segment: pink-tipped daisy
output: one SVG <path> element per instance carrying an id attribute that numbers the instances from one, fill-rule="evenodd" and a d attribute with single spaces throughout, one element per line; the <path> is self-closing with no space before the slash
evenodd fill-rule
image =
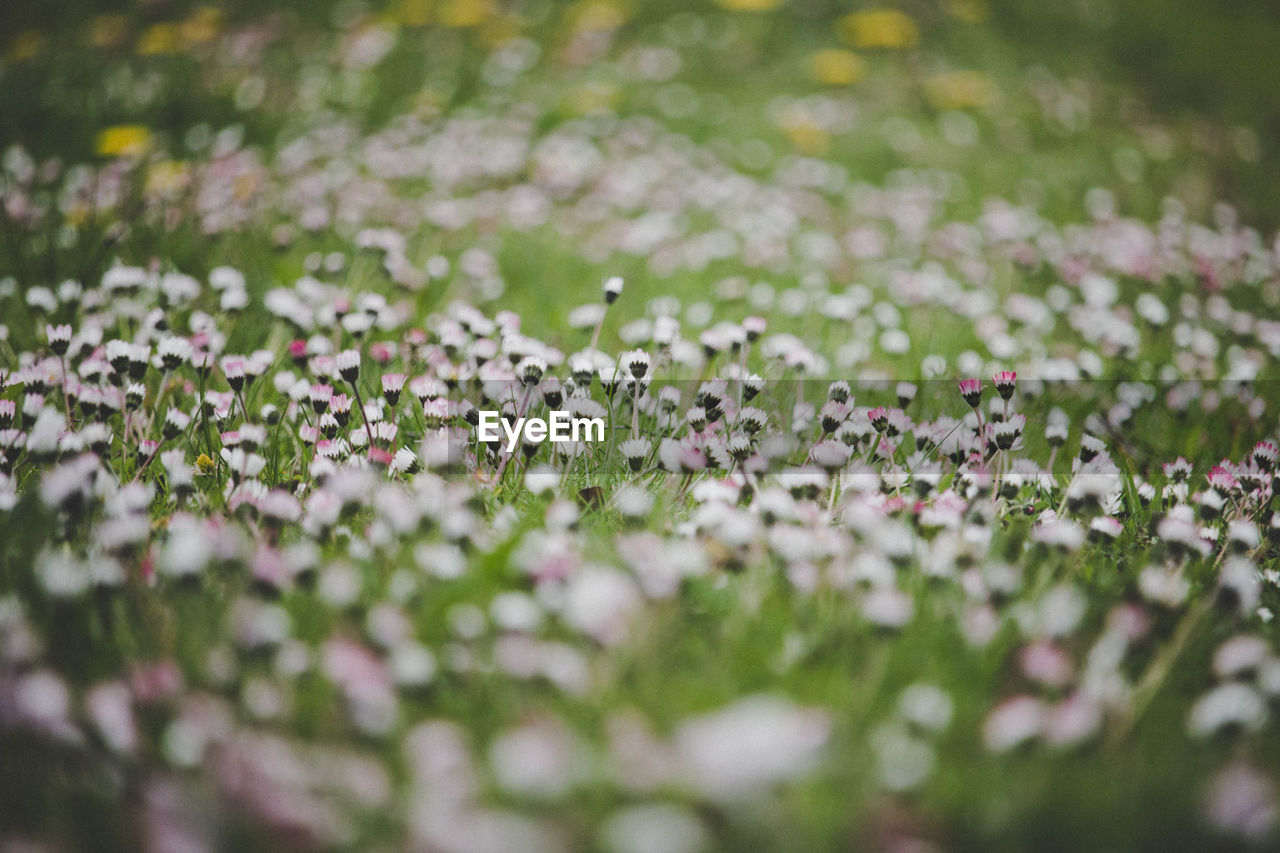
<path id="1" fill-rule="evenodd" d="M 976 410 L 980 404 L 982 388 L 982 383 L 980 379 L 974 378 L 959 380 L 958 386 L 961 394 L 966 403 Z"/>
<path id="2" fill-rule="evenodd" d="M 393 407 L 397 405 L 407 378 L 402 372 L 382 375 L 381 382 L 383 395 L 387 402 Z"/>
<path id="3" fill-rule="evenodd" d="M 1017 374 L 1013 371 L 1000 371 L 993 376 L 992 383 L 1003 400 L 1008 401 L 1012 396 L 1015 390 Z"/>

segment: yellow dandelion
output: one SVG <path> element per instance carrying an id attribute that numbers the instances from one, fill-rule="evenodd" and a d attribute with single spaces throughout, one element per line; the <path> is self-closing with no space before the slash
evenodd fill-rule
<path id="1" fill-rule="evenodd" d="M 449 101 L 449 92 L 428 86 L 419 91 L 412 99 L 412 109 L 415 116 L 425 119 L 435 118 L 441 114 Z"/>
<path id="2" fill-rule="evenodd" d="M 570 107 L 573 112 L 582 115 L 604 112 L 612 112 L 618 101 L 619 93 L 617 88 L 609 84 L 601 82 L 592 82 L 579 87 L 570 94 Z"/>
<path id="3" fill-rule="evenodd" d="M 240 201 L 246 201 L 253 197 L 259 188 L 260 183 L 257 177 L 251 174 L 243 174 L 238 176 L 233 180 L 232 185 L 233 194 L 236 199 Z"/>
<path id="4" fill-rule="evenodd" d="M 979 23 L 988 19 L 990 15 L 990 8 L 984 0 L 943 0 L 942 5 L 943 10 L 958 20 L 967 23 Z"/>
<path id="5" fill-rule="evenodd" d="M 123 42 L 127 34 L 127 19 L 122 15 L 115 14 L 98 16 L 91 21 L 88 36 L 88 41 L 93 47 L 104 48 L 115 47 Z"/>
<path id="6" fill-rule="evenodd" d="M 212 473 L 216 466 L 215 462 L 208 454 L 201 453 L 196 460 L 195 465 L 198 473 L 206 475 Z"/>
<path id="7" fill-rule="evenodd" d="M 20 62 L 33 58 L 41 51 L 45 43 L 45 35 L 33 30 L 28 30 L 17 35 L 10 47 L 10 55 L 14 61 Z"/>
<path id="8" fill-rule="evenodd" d="M 430 0 L 399 0 L 390 10 L 391 19 L 402 26 L 414 28 L 422 27 L 429 23 L 431 19 L 432 4 Z"/>
<path id="9" fill-rule="evenodd" d="M 520 19 L 514 15 L 496 15 L 484 23 L 478 30 L 478 37 L 481 43 L 491 48 L 497 48 L 520 35 L 522 27 Z"/>
<path id="10" fill-rule="evenodd" d="M 630 10 L 615 0 L 581 0 L 567 9 L 566 16 L 570 29 L 577 32 L 610 31 L 617 29 L 627 22 L 631 16 Z"/>
<path id="11" fill-rule="evenodd" d="M 862 80 L 866 72 L 866 63 L 861 57 L 850 51 L 838 49 L 824 49 L 815 52 L 808 57 L 809 74 L 817 81 L 823 84 L 835 86 L 849 85 Z"/>
<path id="12" fill-rule="evenodd" d="M 876 48 L 899 49 L 916 45 L 919 40 L 919 31 L 914 19 L 897 9 L 879 8 L 852 13 L 841 18 L 836 22 L 836 29 L 841 38 L 857 48 L 862 49 Z"/>
<path id="13" fill-rule="evenodd" d="M 753 12 L 763 12 L 775 9 L 782 5 L 785 0 L 714 0 L 722 8 L 732 11 Z"/>
<path id="14" fill-rule="evenodd" d="M 490 0 L 446 0 L 439 10 L 439 20 L 444 26 L 454 28 L 463 28 L 480 26 L 494 14 L 494 8 Z"/>
<path id="15" fill-rule="evenodd" d="M 925 94 L 931 104 L 936 108 L 942 110 L 951 110 L 982 107 L 990 103 L 995 95 L 995 88 L 989 77 L 978 71 L 967 70 L 944 73 L 932 76 L 925 83 Z"/>
<path id="16" fill-rule="evenodd" d="M 136 52 L 143 56 L 169 54 L 177 52 L 180 46 L 180 35 L 178 26 L 172 23 L 158 23 L 152 25 L 144 30 L 139 37 L 136 47 Z"/>
<path id="17" fill-rule="evenodd" d="M 824 128 L 811 118 L 806 116 L 795 116 L 784 121 L 781 129 L 795 149 L 806 155 L 819 156 L 827 153 L 830 147 L 830 136 Z"/>
<path id="18" fill-rule="evenodd" d="M 65 224 L 75 227 L 82 225 L 88 220 L 92 209 L 87 202 L 80 200 L 69 202 L 63 212 Z"/>
<path id="19" fill-rule="evenodd" d="M 149 196 L 171 196 L 186 188 L 190 182 L 191 172 L 190 166 L 184 161 L 165 160 L 153 165 L 148 169 L 145 181 L 145 193 Z"/>
<path id="20" fill-rule="evenodd" d="M 136 157 L 146 152 L 151 139 L 151 133 L 146 126 L 138 124 L 113 125 L 101 131 L 96 136 L 95 149 L 98 155 L 108 157 Z"/>
<path id="21" fill-rule="evenodd" d="M 194 11 L 179 27 L 181 42 L 186 46 L 205 44 L 213 40 L 218 34 L 221 28 L 223 20 L 223 13 L 220 9 L 210 6 L 202 6 Z"/>

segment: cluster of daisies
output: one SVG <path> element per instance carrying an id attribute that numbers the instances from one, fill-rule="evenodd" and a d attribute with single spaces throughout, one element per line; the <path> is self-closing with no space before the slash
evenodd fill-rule
<path id="1" fill-rule="evenodd" d="M 0 506 L 30 554 L 5 566 L 10 590 L 1 600 L 3 725 L 86 753 L 109 766 L 155 766 L 145 799 L 153 833 L 189 833 L 195 803 L 169 772 L 203 775 L 235 808 L 272 827 L 327 844 L 357 843 L 371 814 L 394 813 L 421 844 L 471 850 L 477 833 L 492 833 L 494 849 L 515 843 L 557 849 L 571 830 L 554 806 L 588 787 L 615 791 L 618 807 L 600 833 L 634 824 L 702 844 L 711 833 L 689 798 L 733 813 L 784 783 L 823 780 L 841 709 L 752 694 L 660 733 L 635 709 L 612 709 L 596 737 L 551 711 L 506 720 L 479 756 L 466 731 L 432 710 L 482 677 L 584 703 L 621 686 L 607 662 L 645 642 L 646 624 L 699 588 L 750 611 L 771 595 L 793 607 L 829 595 L 870 631 L 902 635 L 921 619 L 947 619 L 974 656 L 1014 631 L 1008 676 L 973 737 L 992 755 L 1037 748 L 1067 750 L 1133 729 L 1179 667 L 1180 640 L 1206 624 L 1229 628 L 1204 687 L 1184 708 L 1185 739 L 1246 738 L 1267 732 L 1271 702 L 1280 698 L 1280 657 L 1259 627 L 1272 619 L 1261 598 L 1275 579 L 1277 440 L 1266 432 L 1235 458 L 1199 470 L 1183 457 L 1134 463 L 1116 455 L 1123 427 L 1155 411 L 1254 413 L 1265 401 L 1247 381 L 1201 388 L 1184 381 L 1082 384 L 1020 376 L 1011 370 L 946 382 L 818 379 L 823 356 L 755 314 L 688 332 L 671 298 L 655 299 L 630 349 L 601 350 L 602 330 L 623 304 L 621 279 L 609 278 L 572 353 L 526 334 L 512 311 L 491 316 L 460 300 L 416 323 L 408 302 L 306 278 L 263 294 L 273 328 L 255 351 L 227 352 L 228 322 L 250 298 L 242 274 L 221 266 L 206 279 L 115 265 L 96 284 L 26 292 L 28 309 L 49 316 L 38 344 L 11 355 L 0 403 Z M 880 787 L 898 793 L 924 788 L 938 768 L 936 740 L 951 730 L 953 698 L 939 684 L 918 682 L 865 740 Z M 507 446 L 477 439 L 479 410 L 515 418 L 559 409 L 606 420 L 604 440 Z M 1208 810 L 1276 809 L 1261 770 L 1236 762 Z M 765 666 L 802 667 L 817 650 L 798 624 Z M 87 679 L 67 658 L 90 637 L 112 648 Z M 1127 591 L 1100 613 L 1088 592 L 1101 577 Z M 334 738 L 322 748 L 297 733 L 319 714 Z M 1262 835 L 1272 827 L 1250 811 L 1227 828 Z M 531 798 L 548 807 L 531 815 L 494 804 Z M 196 605 L 207 642 L 183 641 Z"/>
<path id="2" fill-rule="evenodd" d="M 1058 766 L 1111 762 L 1158 745 L 1189 826 L 1268 844 L 1280 827 L 1275 771 L 1280 673 L 1273 614 L 1280 601 L 1276 360 L 1280 355 L 1280 249 L 1222 205 L 1205 225 L 1172 199 L 1154 223 L 1122 217 L 1110 192 L 1090 191 L 1085 221 L 1060 225 L 1027 200 L 969 199 L 964 175 L 904 167 L 880 186 L 813 152 L 777 154 L 764 139 L 693 141 L 666 121 L 717 105 L 676 81 L 682 54 L 667 44 L 632 46 L 618 61 L 640 81 L 632 114 L 589 108 L 573 119 L 526 78 L 541 48 L 525 37 L 493 46 L 471 108 L 440 112 L 426 89 L 414 110 L 371 123 L 356 109 L 400 35 L 377 22 L 345 32 L 332 67 L 306 59 L 278 146 L 249 145 L 242 128 L 204 126 L 105 163 L 69 164 L 12 146 L 0 158 L 4 222 L 13 269 L 0 290 L 0 749 L 30 760 L 31 785 L 126 814 L 134 846 L 197 850 L 248 834 L 268 846 L 634 851 L 790 847 L 842 796 L 827 846 L 848 847 L 850 824 L 885 822 L 908 849 L 955 837 L 1000 847 L 1046 805 L 1027 800 Z M 279 98 L 262 24 L 228 33 L 196 84 Z M 513 422 L 559 412 L 604 423 L 603 434 L 562 442 L 481 438 L 482 412 Z M 770 111 L 810 114 L 824 133 L 850 133 L 866 104 L 837 92 L 773 103 Z M 632 280 L 537 279 L 543 254 L 552 269 L 635 270 Z M 275 275 L 229 266 L 244 247 L 281 251 Z M 208 245 L 209 269 L 186 268 L 160 248 Z M 1041 78 L 1046 111 L 1062 114 L 1076 95 Z M 953 140 L 988 131 L 950 112 Z"/>

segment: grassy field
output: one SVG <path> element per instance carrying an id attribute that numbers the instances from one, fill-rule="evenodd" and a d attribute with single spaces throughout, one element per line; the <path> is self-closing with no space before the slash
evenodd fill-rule
<path id="1" fill-rule="evenodd" d="M 0 14 L 0 850 L 1138 850 L 1271 849 L 1277 842 L 1278 563 L 1280 211 L 1273 189 L 1280 75 L 1270 57 L 1280 19 L 1265 3 L 940 1 L 883 6 L 792 0 L 698 2 L 399 0 L 395 3 L 19 3 Z M 600 442 L 484 442 L 475 429 L 480 409 L 545 419 L 562 410 L 604 423 Z"/>

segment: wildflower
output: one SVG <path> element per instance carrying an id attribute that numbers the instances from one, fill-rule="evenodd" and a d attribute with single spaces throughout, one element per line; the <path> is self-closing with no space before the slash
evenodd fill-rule
<path id="1" fill-rule="evenodd" d="M 1048 442 L 1048 446 L 1055 448 L 1060 447 L 1066 443 L 1066 424 L 1049 424 L 1044 430 L 1044 441 Z"/>
<path id="2" fill-rule="evenodd" d="M 388 374 L 384 374 L 381 378 L 382 393 L 388 404 L 394 407 L 398 404 L 399 399 L 407 377 L 402 373 L 392 373 Z"/>
<path id="3" fill-rule="evenodd" d="M 301 339 L 293 339 L 288 345 L 287 349 L 289 357 L 298 369 L 304 368 L 309 357 L 307 342 Z"/>
<path id="4" fill-rule="evenodd" d="M 327 411 L 325 416 L 331 417 L 338 427 L 345 428 L 348 424 L 350 419 L 352 400 L 346 394 L 336 393 L 329 397 Z"/>
<path id="5" fill-rule="evenodd" d="M 238 479 L 250 480 L 256 478 L 264 469 L 266 465 L 266 459 L 255 453 L 249 452 L 244 449 L 236 447 L 237 448 L 223 448 L 220 452 L 220 457 L 227 467 Z"/>
<path id="6" fill-rule="evenodd" d="M 1221 679 L 1248 677 L 1261 668 L 1269 659 L 1269 648 L 1265 640 L 1257 636 L 1242 634 L 1231 638 L 1220 645 L 1215 653 L 1213 660 L 1214 673 Z"/>
<path id="7" fill-rule="evenodd" d="M 1257 443 L 1253 449 L 1251 455 L 1255 463 L 1264 471 L 1269 473 L 1275 471 L 1278 457 L 1280 457 L 1280 450 L 1273 441 L 1264 440 Z"/>
<path id="8" fill-rule="evenodd" d="M 663 469 L 672 473 L 690 474 L 703 470 L 707 465 L 707 461 L 701 450 L 696 447 L 688 445 L 674 439 L 667 438 L 661 442 L 658 449 L 658 459 Z"/>
<path id="9" fill-rule="evenodd" d="M 808 57 L 809 73 L 816 81 L 825 85 L 838 86 L 846 86 L 858 82 L 866 75 L 866 62 L 859 55 L 847 50 L 830 48 L 816 51 Z"/>
<path id="10" fill-rule="evenodd" d="M 708 416 L 706 410 L 700 406 L 694 406 L 687 410 L 686 415 L 686 419 L 692 431 L 696 432 L 700 432 L 706 428 L 708 421 Z"/>
<path id="11" fill-rule="evenodd" d="M 335 365 L 342 379 L 349 384 L 354 385 L 359 375 L 361 358 L 359 350 L 349 349 L 341 352 L 336 356 Z"/>
<path id="12" fill-rule="evenodd" d="M 843 468 L 849 463 L 852 453 L 852 449 L 841 442 L 835 441 L 823 441 L 814 445 L 810 452 L 810 457 L 813 462 L 829 474 L 834 474 Z"/>
<path id="13" fill-rule="evenodd" d="M 378 446 L 370 447 L 368 454 L 368 460 L 380 469 L 390 469 L 394 462 L 394 455 L 388 450 Z"/>
<path id="14" fill-rule="evenodd" d="M 186 431 L 191 421 L 191 416 L 175 408 L 169 408 L 166 413 L 162 431 L 165 438 L 171 440 L 177 437 Z"/>
<path id="15" fill-rule="evenodd" d="M 48 343 L 53 352 L 60 357 L 65 356 L 69 348 L 72 334 L 71 326 L 67 324 L 60 325 L 46 325 L 45 330 Z"/>
<path id="16" fill-rule="evenodd" d="M 362 338 L 372 326 L 375 318 L 369 314 L 364 312 L 345 313 L 339 321 L 344 330 L 358 340 Z"/>
<path id="17" fill-rule="evenodd" d="M 618 298 L 622 291 L 624 283 L 622 277 L 614 276 L 606 279 L 603 285 L 603 293 L 606 304 L 613 304 Z"/>
<path id="18" fill-rule="evenodd" d="M 162 368 L 166 371 L 172 371 L 177 369 L 187 362 L 191 357 L 193 349 L 189 339 L 170 335 L 161 339 L 156 351 L 161 361 Z"/>
<path id="19" fill-rule="evenodd" d="M 915 384 L 906 382 L 899 382 L 896 387 L 895 392 L 898 402 L 898 407 L 904 409 L 914 400 L 919 389 Z"/>
<path id="20" fill-rule="evenodd" d="M 1041 701 L 1031 696 L 1018 696 L 1004 702 L 989 714 L 984 725 L 984 742 L 988 750 L 995 753 L 1006 752 L 1040 735 L 1045 725 L 1045 708 Z"/>
<path id="21" fill-rule="evenodd" d="M 725 394 L 725 385 L 722 380 L 701 383 L 695 398 L 696 403 L 706 410 L 708 421 L 713 422 L 719 419 L 722 413 L 721 407 Z"/>
<path id="22" fill-rule="evenodd" d="M 564 388 L 556 377 L 551 377 L 544 380 L 539 387 L 542 393 L 543 400 L 547 407 L 552 410 L 560 409 L 564 400 Z"/>
<path id="23" fill-rule="evenodd" d="M 622 362 L 623 366 L 629 375 L 637 379 L 643 379 L 648 371 L 650 362 L 649 355 L 642 350 L 636 349 L 624 354 L 622 358 Z"/>
<path id="24" fill-rule="evenodd" d="M 640 600 L 640 591 L 631 576 L 615 568 L 601 567 L 583 567 L 568 580 L 562 617 L 569 627 L 586 634 L 602 644 L 611 645 L 623 640 L 627 635 L 631 618 L 638 608 Z"/>
<path id="25" fill-rule="evenodd" d="M 1261 535 L 1256 526 L 1252 522 L 1242 519 L 1234 519 L 1228 523 L 1227 534 L 1227 545 L 1234 552 L 1241 553 L 1256 549 L 1261 543 Z"/>
<path id="26" fill-rule="evenodd" d="M 143 125 L 132 124 L 111 126 L 99 132 L 95 141 L 95 150 L 99 155 L 109 157 L 135 157 L 145 152 L 149 145 L 151 136 L 150 131 Z"/>
<path id="27" fill-rule="evenodd" d="M 1015 414 L 1006 421 L 1001 421 L 992 425 L 996 447 L 1002 451 L 1007 451 L 1013 448 L 1021 436 L 1025 425 L 1025 416 L 1021 414 Z"/>
<path id="28" fill-rule="evenodd" d="M 976 410 L 980 404 L 981 396 L 982 384 L 980 379 L 972 378 L 959 381 L 959 389 L 962 396 L 966 403 L 971 407 Z"/>
<path id="29" fill-rule="evenodd" d="M 986 106 L 996 96 L 996 90 L 990 77 L 978 71 L 970 70 L 960 70 L 930 76 L 925 82 L 925 93 L 931 104 L 941 110 L 959 110 Z"/>
<path id="30" fill-rule="evenodd" d="M 423 412 L 424 422 L 428 429 L 438 429 L 442 427 L 450 420 L 451 414 L 448 400 L 444 398 L 428 399 L 423 405 Z M 478 425 L 478 415 L 475 421 Z"/>
<path id="31" fill-rule="evenodd" d="M 1105 451 L 1105 443 L 1100 439 L 1090 434 L 1086 434 L 1082 436 L 1079 452 L 1079 457 L 1082 462 L 1089 463 Z"/>
<path id="32" fill-rule="evenodd" d="M 828 484 L 828 476 L 822 469 L 812 466 L 787 468 L 779 474 L 779 480 L 796 500 L 816 500 Z"/>
<path id="33" fill-rule="evenodd" d="M 820 421 L 823 432 L 829 434 L 835 432 L 847 420 L 850 408 L 842 402 L 832 399 L 823 406 L 820 412 Z"/>
<path id="34" fill-rule="evenodd" d="M 113 370 L 118 374 L 126 374 L 129 369 L 131 345 L 124 340 L 114 339 L 107 342 L 105 349 L 105 355 Z"/>
<path id="35" fill-rule="evenodd" d="M 375 423 L 371 424 L 372 434 L 371 438 L 375 441 L 387 446 L 393 445 L 398 431 L 398 427 L 395 423 L 388 421 L 380 421 Z"/>
<path id="36" fill-rule="evenodd" d="M 900 629 L 907 625 L 914 616 L 914 607 L 911 597 L 896 587 L 889 586 L 875 588 L 862 602 L 862 614 L 871 624 L 883 629 Z"/>
<path id="37" fill-rule="evenodd" d="M 640 471 L 651 450 L 651 443 L 645 439 L 635 438 L 623 442 L 620 446 L 620 450 L 631 471 L 636 472 Z"/>
<path id="38" fill-rule="evenodd" d="M 526 356 L 517 364 L 516 371 L 522 382 L 527 386 L 535 386 L 540 382 L 547 369 L 547 364 L 543 359 L 533 356 Z"/>
<path id="39" fill-rule="evenodd" d="M 1220 572 L 1217 599 L 1218 605 L 1227 610 L 1236 610 L 1243 615 L 1252 614 L 1259 604 L 1261 593 L 1261 581 L 1256 567 L 1252 561 L 1244 557 L 1234 555 L 1227 558 Z"/>
<path id="40" fill-rule="evenodd" d="M 800 708 L 783 699 L 762 695 L 738 700 L 728 707 L 684 721 L 675 730 L 676 747 L 691 771 L 696 785 L 707 795 L 720 800 L 734 800 L 754 795 L 777 783 L 802 775 L 812 767 L 831 732 L 831 722 L 827 714 L 816 709 Z"/>
<path id="41" fill-rule="evenodd" d="M 313 384 L 308 389 L 307 396 L 315 413 L 319 414 L 329 407 L 333 394 L 333 390 L 332 386 L 324 384 Z"/>
<path id="42" fill-rule="evenodd" d="M 244 388 L 246 376 L 244 359 L 239 357 L 229 357 L 222 360 L 222 370 L 227 381 L 233 391 L 238 393 Z"/>
<path id="43" fill-rule="evenodd" d="M 1212 467 L 1207 474 L 1206 478 L 1213 490 L 1229 493 L 1237 489 L 1239 482 L 1228 462 L 1228 465 L 1220 465 Z"/>
<path id="44" fill-rule="evenodd" d="M 746 435 L 738 433 L 731 436 L 726 444 L 726 450 L 730 457 L 736 462 L 740 463 L 747 459 L 751 454 L 753 450 L 753 446 L 750 438 Z"/>
<path id="45" fill-rule="evenodd" d="M 761 409 L 749 406 L 741 409 L 738 413 L 736 425 L 749 435 L 753 435 L 762 431 L 768 423 L 767 415 Z"/>
<path id="46" fill-rule="evenodd" d="M 919 39 L 918 27 L 911 17 L 896 9 L 874 8 L 849 14 L 837 20 L 837 30 L 841 37 L 856 48 L 863 49 L 877 48 L 900 49 L 915 45 Z"/>
<path id="47" fill-rule="evenodd" d="M 1212 782 L 1205 797 L 1205 810 L 1208 820 L 1217 830 L 1255 842 L 1262 842 L 1271 834 L 1280 818 L 1275 786 L 1270 778 L 1242 761 L 1237 761 L 1218 774 Z"/>
<path id="48" fill-rule="evenodd" d="M 1119 537 L 1123 531 L 1123 524 L 1117 519 L 1106 516 L 1101 516 L 1093 518 L 1089 526 L 1090 538 L 1096 541 L 1113 541 Z"/>
<path id="49" fill-rule="evenodd" d="M 992 383 L 1002 399 L 1006 402 L 1011 399 L 1015 389 L 1017 376 L 1016 372 L 1010 371 L 1000 371 L 993 376 Z"/>
<path id="50" fill-rule="evenodd" d="M 1198 493 L 1194 497 L 1199 510 L 1200 517 L 1208 522 L 1216 519 L 1222 514 L 1226 501 L 1220 492 L 1211 488 Z"/>
<path id="51" fill-rule="evenodd" d="M 1253 686 L 1239 683 L 1227 683 L 1214 688 L 1200 698 L 1192 708 L 1187 725 L 1189 733 L 1194 737 L 1201 738 L 1211 736 L 1226 727 L 1239 728 L 1248 731 L 1258 731 L 1269 717 L 1265 700 Z"/>
<path id="52" fill-rule="evenodd" d="M 868 419 L 873 429 L 877 432 L 884 433 L 888 427 L 890 419 L 888 410 L 885 406 L 880 406 L 870 410 L 867 414 Z"/>
<path id="53" fill-rule="evenodd" d="M 1189 479 L 1192 472 L 1192 466 L 1185 458 L 1180 456 L 1173 463 L 1163 463 L 1163 471 L 1166 477 L 1175 482 L 1184 482 Z"/>
<path id="54" fill-rule="evenodd" d="M 415 453 L 407 447 L 401 447 L 395 452 L 393 460 L 390 466 L 391 471 L 395 473 L 408 474 L 415 474 L 422 470 L 422 466 L 421 461 Z"/>

